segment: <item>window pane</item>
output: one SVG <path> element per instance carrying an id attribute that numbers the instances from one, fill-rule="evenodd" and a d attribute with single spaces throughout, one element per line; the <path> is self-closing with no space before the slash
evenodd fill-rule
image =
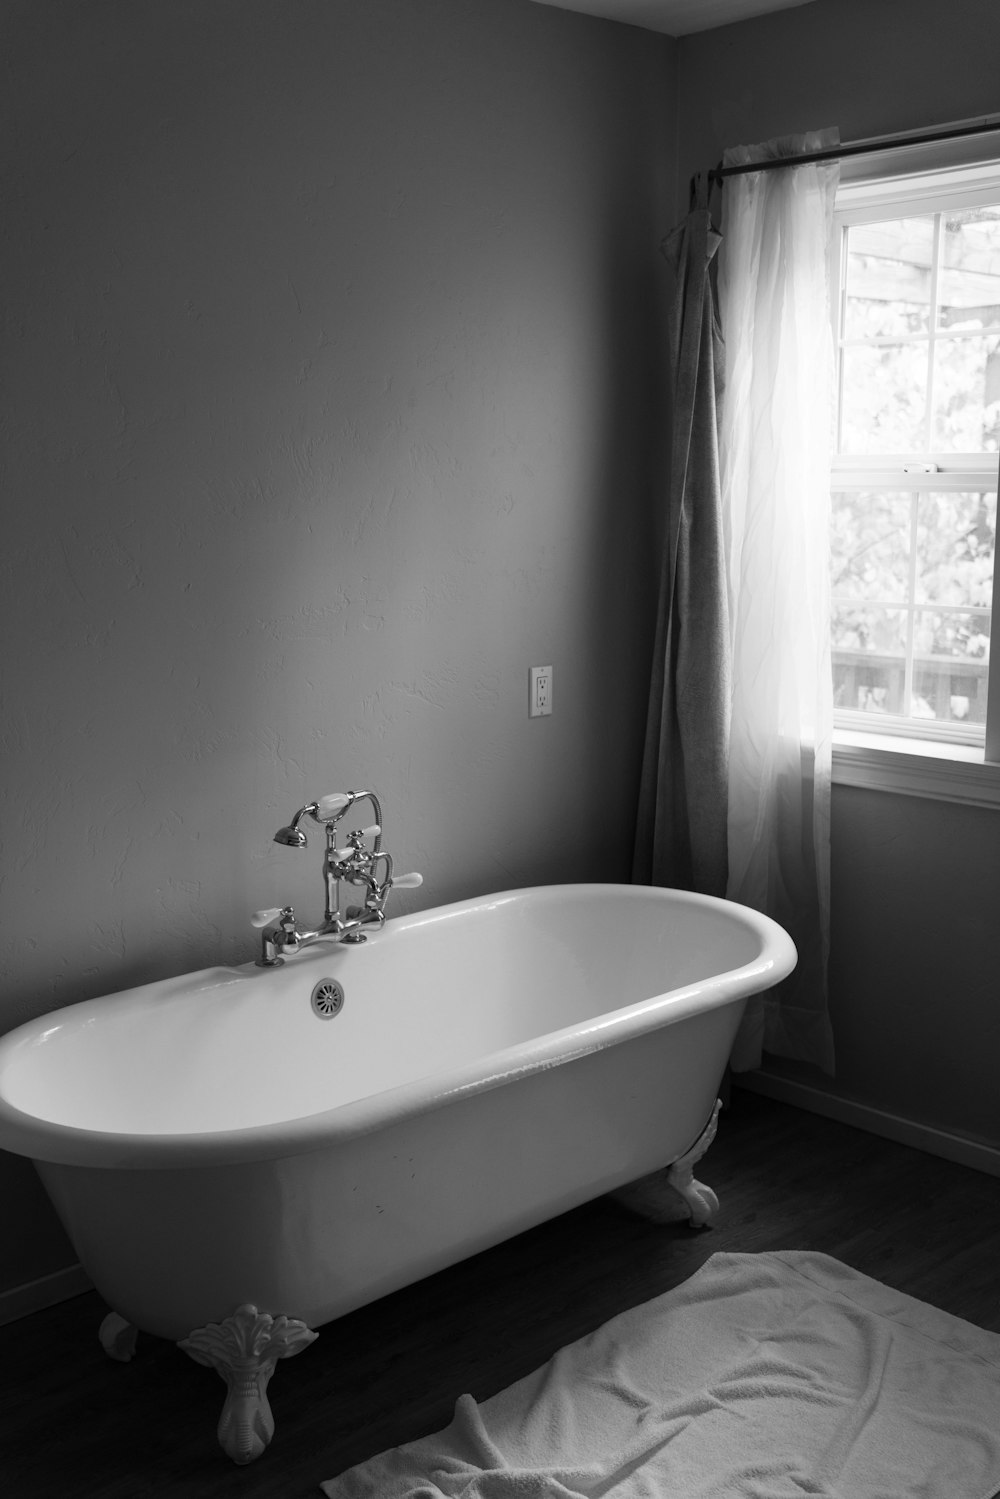
<path id="1" fill-rule="evenodd" d="M 938 325 L 943 328 L 984 329 L 1000 328 L 1000 205 L 962 210 L 950 210 L 942 216 L 942 256 L 939 291 Z"/>
<path id="2" fill-rule="evenodd" d="M 837 600 L 907 601 L 909 586 L 911 513 L 915 496 L 857 491 L 833 494 L 831 515 L 832 593 Z"/>
<path id="3" fill-rule="evenodd" d="M 964 338 L 940 338 L 935 344 L 933 433 L 931 441 L 932 449 L 951 452 L 994 452 L 1000 449 L 1000 337 L 975 335 Z"/>
<path id="4" fill-rule="evenodd" d="M 917 610 L 914 643 L 915 656 L 929 660 L 933 658 L 983 662 L 988 661 L 989 647 L 990 616 L 988 612 L 975 613 L 952 610 Z"/>
<path id="5" fill-rule="evenodd" d="M 925 450 L 925 417 L 927 374 L 927 343 L 921 341 L 916 343 L 848 346 L 843 349 L 843 369 L 840 450 L 850 454 L 878 454 Z"/>
<path id="6" fill-rule="evenodd" d="M 992 599 L 997 503 L 996 493 L 974 493 L 947 491 L 921 494 L 918 503 L 916 602 L 989 607 Z"/>
<path id="7" fill-rule="evenodd" d="M 972 614 L 955 611 L 920 610 L 915 621 L 914 679 L 912 712 L 914 716 L 941 720 L 985 724 L 990 621 L 989 613 Z"/>
<path id="8" fill-rule="evenodd" d="M 834 702 L 837 708 L 866 712 L 904 714 L 906 630 L 906 611 L 835 604 L 833 608 L 832 643 Z"/>
<path id="9" fill-rule="evenodd" d="M 926 332 L 929 325 L 934 229 L 934 215 L 850 227 L 847 237 L 847 271 L 844 337 L 848 339 L 893 336 Z"/>
<path id="10" fill-rule="evenodd" d="M 929 665 L 918 660 L 914 669 L 913 714 L 914 718 L 928 718 L 943 722 L 985 725 L 987 698 L 987 666 L 984 664 L 962 672 L 937 664 Z"/>

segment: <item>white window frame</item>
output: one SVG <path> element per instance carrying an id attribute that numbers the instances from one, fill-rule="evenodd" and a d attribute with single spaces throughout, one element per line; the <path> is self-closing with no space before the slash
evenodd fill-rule
<path id="1" fill-rule="evenodd" d="M 984 742 L 974 743 L 967 727 L 931 723 L 887 724 L 883 732 L 864 714 L 837 713 L 834 732 L 833 777 L 835 782 L 1000 809 L 1000 650 L 991 650 L 988 674 L 987 719 Z M 989 137 L 989 155 L 984 140 L 977 141 L 974 159 L 970 160 L 969 141 L 954 141 L 855 158 L 843 163 L 836 204 L 831 260 L 831 315 L 835 341 L 838 337 L 843 293 L 843 246 L 849 225 L 902 216 L 918 196 L 924 212 L 935 212 L 934 202 L 953 208 L 1000 201 L 1000 165 L 995 137 Z M 836 457 L 833 467 L 832 486 L 873 488 L 900 479 L 899 489 L 993 487 L 999 475 L 992 454 L 987 468 L 981 455 L 927 454 L 938 470 L 921 484 L 909 473 L 903 482 L 902 456 Z M 993 620 L 1000 629 L 1000 568 L 994 568 Z"/>

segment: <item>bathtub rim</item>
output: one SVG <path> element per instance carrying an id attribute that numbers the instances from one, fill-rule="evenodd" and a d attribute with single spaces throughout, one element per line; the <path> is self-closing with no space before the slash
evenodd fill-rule
<path id="1" fill-rule="evenodd" d="M 17 1108 L 2 1095 L 4 1070 L 54 1016 L 132 991 L 116 991 L 39 1015 L 0 1037 L 0 1148 L 38 1161 L 99 1169 L 193 1169 L 277 1159 L 317 1151 L 482 1092 L 570 1062 L 709 1010 L 742 1001 L 779 983 L 795 966 L 797 953 L 790 937 L 775 921 L 753 909 L 725 899 L 666 887 L 598 882 L 571 882 L 518 888 L 454 902 L 391 919 L 385 926 L 405 929 L 459 913 L 534 896 L 558 896 L 584 889 L 592 894 L 647 898 L 652 893 L 674 903 L 718 910 L 753 931 L 761 944 L 757 956 L 743 965 L 523 1041 L 471 1061 L 307 1116 L 236 1129 L 184 1134 L 134 1134 L 86 1129 L 46 1120 Z M 219 966 L 176 977 L 218 976 L 212 988 L 252 965 Z M 297 957 L 304 959 L 330 949 L 334 943 L 316 943 Z"/>

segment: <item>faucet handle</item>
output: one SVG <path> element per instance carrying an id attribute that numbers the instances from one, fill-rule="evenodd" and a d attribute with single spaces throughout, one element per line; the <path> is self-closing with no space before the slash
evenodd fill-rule
<path id="1" fill-rule="evenodd" d="M 262 928 L 267 926 L 277 919 L 281 913 L 281 908 L 270 908 L 256 911 L 250 918 L 251 925 L 255 928 Z"/>
<path id="2" fill-rule="evenodd" d="M 346 846 L 334 848 L 333 855 L 337 861 L 342 862 L 361 852 L 361 841 L 367 838 L 374 838 L 380 834 L 381 830 L 379 824 L 375 824 L 348 835 L 351 842 Z"/>
<path id="3" fill-rule="evenodd" d="M 292 915 L 292 907 L 270 908 L 256 911 L 250 918 L 251 924 L 254 928 L 263 928 L 278 920 L 285 914 Z"/>
<path id="4" fill-rule="evenodd" d="M 411 872 L 401 875 L 392 877 L 391 884 L 392 888 L 406 889 L 411 888 L 417 888 L 423 884 L 423 877 L 421 873 L 417 872 Z"/>

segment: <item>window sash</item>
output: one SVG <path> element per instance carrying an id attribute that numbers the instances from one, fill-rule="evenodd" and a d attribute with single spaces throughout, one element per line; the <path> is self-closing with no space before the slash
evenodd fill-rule
<path id="1" fill-rule="evenodd" d="M 854 181 L 842 184 L 838 192 L 831 257 L 831 318 L 837 362 L 837 421 L 839 429 L 843 367 L 842 348 L 853 341 L 842 339 L 846 298 L 846 233 L 851 226 L 1000 202 L 1000 161 L 981 166 L 963 166 L 890 180 Z M 876 455 L 835 454 L 831 471 L 831 494 L 873 489 L 910 495 L 942 490 L 995 491 L 998 486 L 998 455 L 991 453 L 942 453 L 931 450 L 914 450 Z M 1000 761 L 1000 652 L 991 649 L 986 667 L 987 706 L 985 727 L 939 720 L 926 720 L 840 708 L 834 712 L 835 729 L 871 736 L 955 746 L 959 754 L 974 746 L 983 745 L 986 761 Z M 992 621 L 1000 621 L 1000 565 L 993 566 Z M 906 692 L 913 681 L 913 650 L 907 649 Z M 926 337 L 930 349 L 939 331 L 931 323 Z M 912 597 L 896 607 L 916 608 Z"/>

